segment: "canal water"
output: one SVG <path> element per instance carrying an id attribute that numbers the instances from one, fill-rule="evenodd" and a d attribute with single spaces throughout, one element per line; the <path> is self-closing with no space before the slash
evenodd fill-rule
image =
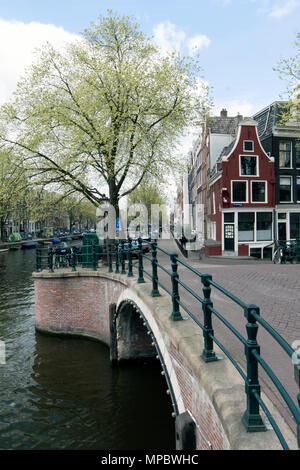
<path id="1" fill-rule="evenodd" d="M 1 385 L 0 390 L 0 450 L 12 449 L 25 450 L 33 449 L 58 450 L 62 449 L 91 450 L 173 450 L 175 446 L 174 420 L 171 416 L 172 410 L 170 399 L 166 392 L 166 384 L 161 374 L 159 362 L 133 364 L 120 367 L 112 367 L 109 360 L 109 350 L 105 345 L 84 339 L 58 338 L 41 334 L 35 331 L 34 312 L 34 288 L 31 274 L 35 267 L 35 249 L 0 253 L 0 340 L 5 342 L 6 350 L 6 364 L 0 364 Z"/>

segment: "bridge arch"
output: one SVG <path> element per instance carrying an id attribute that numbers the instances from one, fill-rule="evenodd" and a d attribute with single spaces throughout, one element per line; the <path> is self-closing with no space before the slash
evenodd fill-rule
<path id="1" fill-rule="evenodd" d="M 165 378 L 175 415 L 177 416 L 185 411 L 185 408 L 181 391 L 173 364 L 161 331 L 146 304 L 137 297 L 132 290 L 128 289 L 123 292 L 118 300 L 115 317 L 116 345 L 115 343 L 117 360 L 120 361 L 124 360 L 151 357 L 155 356 L 161 362 L 162 372 Z"/>

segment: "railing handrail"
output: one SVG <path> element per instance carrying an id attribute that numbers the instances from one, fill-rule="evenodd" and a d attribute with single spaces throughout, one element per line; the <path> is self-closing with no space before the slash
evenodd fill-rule
<path id="1" fill-rule="evenodd" d="M 103 245 L 80 245 L 80 254 L 71 246 L 68 255 L 69 266 L 75 271 L 83 257 L 85 265 L 96 271 L 100 257 L 109 268 L 109 272 L 113 272 L 113 261 L 115 261 L 116 273 L 126 274 L 126 258 L 128 277 L 133 276 L 133 266 L 132 256 L 137 253 L 138 261 L 138 283 L 144 282 L 144 273 L 152 282 L 152 289 L 151 296 L 155 297 L 160 295 L 159 288 L 163 289 L 172 299 L 173 310 L 171 314 L 171 319 L 177 321 L 183 319 L 179 310 L 180 306 L 198 326 L 202 329 L 204 338 L 204 349 L 201 357 L 207 362 L 218 360 L 212 346 L 215 342 L 230 360 L 245 382 L 245 386 L 247 401 L 247 407 L 243 417 L 243 421 L 248 431 L 263 431 L 265 427 L 259 413 L 260 406 L 266 414 L 283 448 L 288 449 L 285 439 L 260 395 L 260 388 L 258 370 L 258 364 L 263 368 L 274 384 L 293 415 L 297 424 L 298 445 L 300 449 L 300 412 L 272 369 L 260 355 L 260 347 L 256 340 L 259 324 L 268 332 L 291 358 L 295 351 L 280 334 L 265 320 L 260 315 L 259 307 L 247 304 L 213 280 L 211 275 L 204 274 L 178 257 L 177 253 L 170 252 L 158 246 L 156 241 L 143 240 L 137 238 L 138 248 L 132 248 L 132 243 L 136 240 L 118 240 L 112 244 L 109 240 Z M 247 338 L 243 337 L 223 315 L 214 308 L 211 298 L 211 287 L 216 289 L 244 310 L 244 315 L 248 321 L 246 325 Z M 221 342 L 215 337 L 212 325 L 212 315 L 216 316 L 237 338 L 245 348 L 247 371 L 245 372 Z M 53 259 L 54 256 L 64 256 L 55 252 L 55 247 L 39 248 L 37 250 L 37 271 L 47 267 L 50 272 L 61 267 Z M 203 325 L 199 320 L 180 299 L 179 286 L 195 298 L 202 306 L 204 321 Z M 201 279 L 202 285 L 203 297 L 180 279 L 178 272 L 178 263 Z M 162 253 L 170 258 L 171 265 L 171 271 L 157 261 L 157 253 Z M 172 286 L 170 291 L 158 277 L 158 268 L 170 278 Z M 143 265 L 143 260 L 151 263 L 152 270 L 151 274 Z M 299 385 L 300 367 L 295 365 L 296 380 Z M 300 408 L 300 393 L 297 397 Z M 150 257 L 144 251 L 152 253 Z M 118 271 L 121 265 L 122 271 Z M 48 261 L 43 264 L 44 259 Z"/>

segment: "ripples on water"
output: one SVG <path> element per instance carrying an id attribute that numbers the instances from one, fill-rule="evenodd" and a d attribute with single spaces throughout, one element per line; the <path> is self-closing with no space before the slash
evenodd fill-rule
<path id="1" fill-rule="evenodd" d="M 109 359 L 109 351 L 105 345 L 83 339 L 49 337 L 35 332 L 34 323 L 34 288 L 31 274 L 35 267 L 35 250 L 21 250 L 0 254 L 0 340 L 5 341 L 6 349 L 6 365 L 0 365 L 1 382 L 0 399 L 0 449 L 79 449 L 116 450 L 174 450 L 174 422 L 171 416 L 172 410 L 169 398 L 165 391 L 167 387 L 160 373 L 159 364 L 144 363 L 112 368 Z"/>

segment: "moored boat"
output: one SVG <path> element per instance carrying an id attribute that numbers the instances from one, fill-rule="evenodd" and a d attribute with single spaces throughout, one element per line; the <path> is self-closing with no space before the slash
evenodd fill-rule
<path id="1" fill-rule="evenodd" d="M 35 248 L 37 248 L 35 247 L 39 244 L 37 242 L 31 241 L 30 242 L 26 242 L 22 244 L 22 249 Z"/>

